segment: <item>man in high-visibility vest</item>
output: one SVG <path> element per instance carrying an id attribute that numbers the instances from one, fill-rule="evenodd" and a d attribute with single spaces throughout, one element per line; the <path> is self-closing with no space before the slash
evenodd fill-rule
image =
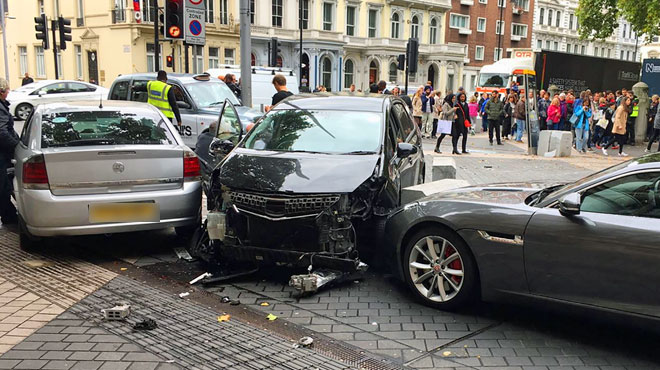
<path id="1" fill-rule="evenodd" d="M 632 111 L 629 115 L 627 119 L 626 126 L 626 131 L 628 139 L 628 144 L 634 147 L 635 143 L 635 122 L 637 117 L 639 113 L 639 109 L 638 105 L 639 101 L 636 97 L 633 100 L 633 104 Z"/>
<path id="2" fill-rule="evenodd" d="M 171 85 L 167 84 L 167 73 L 161 69 L 157 75 L 157 81 L 150 81 L 147 83 L 148 103 L 156 107 L 167 117 L 173 122 L 173 118 L 176 118 L 176 122 L 180 126 L 182 122 L 175 95 Z"/>

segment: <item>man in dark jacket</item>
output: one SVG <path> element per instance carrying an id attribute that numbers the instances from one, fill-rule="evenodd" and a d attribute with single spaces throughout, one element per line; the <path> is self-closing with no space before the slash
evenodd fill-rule
<path id="1" fill-rule="evenodd" d="M 15 147 L 19 142 L 19 138 L 14 129 L 14 121 L 12 116 L 9 112 L 9 102 L 6 101 L 10 89 L 8 81 L 0 77 L 0 217 L 2 224 L 12 224 L 17 222 L 17 215 L 16 210 L 11 200 L 11 186 L 7 172 L 7 168 L 11 167 L 11 160 L 13 157 Z"/>
<path id="2" fill-rule="evenodd" d="M 33 83 L 34 81 L 29 75 L 28 73 L 25 73 L 24 78 L 22 80 L 22 86 L 24 86 L 28 84 Z"/>
<path id="3" fill-rule="evenodd" d="M 489 139 L 490 145 L 493 145 L 493 130 L 496 134 L 497 145 L 502 145 L 500 133 L 500 124 L 501 118 L 504 114 L 504 104 L 501 100 L 497 98 L 500 92 L 497 91 L 493 91 L 493 98 L 488 100 L 485 105 L 484 111 L 488 118 L 488 125 Z"/>

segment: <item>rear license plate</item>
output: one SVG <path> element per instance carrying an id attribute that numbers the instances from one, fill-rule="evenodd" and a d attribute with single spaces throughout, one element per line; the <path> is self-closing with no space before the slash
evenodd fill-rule
<path id="1" fill-rule="evenodd" d="M 89 205 L 89 223 L 96 223 L 121 222 L 156 222 L 160 221 L 159 205 L 155 203 L 98 203 Z"/>

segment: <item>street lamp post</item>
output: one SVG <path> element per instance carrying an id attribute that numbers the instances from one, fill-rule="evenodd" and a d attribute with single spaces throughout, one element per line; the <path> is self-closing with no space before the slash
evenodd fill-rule
<path id="1" fill-rule="evenodd" d="M 302 87 L 303 69 L 303 0 L 299 0 L 299 29 L 300 33 L 299 68 L 299 86 Z"/>
<path id="2" fill-rule="evenodd" d="M 0 26 L 2 30 L 4 62 L 5 75 L 7 80 L 9 81 L 9 72 L 8 59 L 7 50 L 6 33 L 6 29 L 5 12 L 6 10 L 4 6 L 5 2 L 2 0 L 0 0 Z"/>

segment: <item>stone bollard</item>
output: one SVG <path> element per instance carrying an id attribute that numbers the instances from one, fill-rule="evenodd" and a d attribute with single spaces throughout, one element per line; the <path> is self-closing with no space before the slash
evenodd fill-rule
<path id="1" fill-rule="evenodd" d="M 635 121 L 635 143 L 643 143 L 647 133 L 647 123 L 648 111 L 650 103 L 648 94 L 649 92 L 649 88 L 647 84 L 643 82 L 637 82 L 632 88 L 635 95 L 639 101 L 638 105 L 639 113 Z"/>
<path id="2" fill-rule="evenodd" d="M 559 94 L 560 92 L 560 90 L 556 85 L 552 84 L 554 85 L 550 85 L 547 90 L 550 96 L 550 99 L 551 101 L 555 94 Z"/>

